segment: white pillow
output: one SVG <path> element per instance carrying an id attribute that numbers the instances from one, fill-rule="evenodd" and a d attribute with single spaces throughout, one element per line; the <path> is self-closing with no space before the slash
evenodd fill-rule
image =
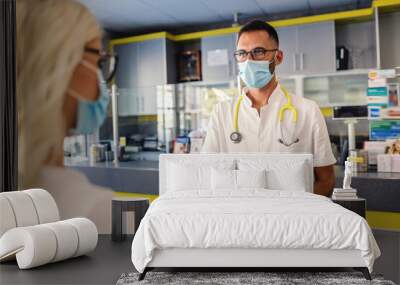
<path id="1" fill-rule="evenodd" d="M 236 170 L 236 174 L 237 188 L 267 188 L 267 179 L 266 175 L 267 173 L 265 169 L 261 169 L 263 170 Z"/>
<path id="2" fill-rule="evenodd" d="M 212 188 L 211 181 L 211 168 L 220 169 L 224 169 L 226 170 L 234 168 L 234 161 L 214 161 L 210 162 L 206 160 L 200 163 L 195 164 L 186 158 L 181 161 L 173 162 L 169 162 L 168 165 L 166 187 L 167 191 L 174 191 L 197 190 L 209 190 Z"/>
<path id="3" fill-rule="evenodd" d="M 307 189 L 307 182 L 308 177 L 306 175 L 306 165 L 304 161 L 282 160 L 270 161 L 254 159 L 253 160 L 247 159 L 238 160 L 238 168 L 241 170 L 259 170 L 266 169 L 266 175 L 267 189 L 276 190 L 304 191 L 308 190 Z"/>
<path id="4" fill-rule="evenodd" d="M 229 190 L 236 190 L 242 188 L 266 188 L 266 170 L 240 170 L 220 169 L 212 168 L 211 173 L 211 188 L 214 190 L 222 189 Z"/>
<path id="5" fill-rule="evenodd" d="M 210 179 L 206 177 L 210 176 L 210 167 L 203 167 L 186 165 L 184 164 L 170 163 L 169 166 L 168 188 L 172 191 L 181 191 L 197 189 L 210 189 Z"/>
<path id="6" fill-rule="evenodd" d="M 236 172 L 235 170 L 227 169 L 220 169 L 212 168 L 211 171 L 211 189 L 216 190 L 220 189 L 235 190 L 236 188 Z"/>
<path id="7" fill-rule="evenodd" d="M 286 164 L 285 168 L 278 167 L 278 165 L 272 166 L 268 169 L 267 174 L 268 188 L 275 190 L 303 191 L 306 192 L 307 183 L 305 169 L 305 162 L 294 162 L 296 163 Z"/>

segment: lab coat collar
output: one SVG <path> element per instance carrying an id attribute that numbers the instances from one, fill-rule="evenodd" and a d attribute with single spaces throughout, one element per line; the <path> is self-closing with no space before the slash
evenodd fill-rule
<path id="1" fill-rule="evenodd" d="M 283 93 L 281 89 L 279 82 L 278 83 L 276 87 L 270 96 L 267 104 L 261 107 L 262 108 L 263 108 L 268 105 L 277 100 L 283 96 Z M 249 91 L 247 87 L 244 87 L 242 90 L 243 101 L 246 106 L 251 107 L 252 107 L 252 102 L 249 96 L 248 95 L 248 91 Z"/>

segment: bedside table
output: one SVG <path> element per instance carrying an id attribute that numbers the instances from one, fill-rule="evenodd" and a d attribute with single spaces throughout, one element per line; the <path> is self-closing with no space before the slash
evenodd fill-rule
<path id="1" fill-rule="evenodd" d="M 364 218 L 366 217 L 366 199 L 362 198 L 358 198 L 356 199 L 349 199 L 347 200 L 343 199 L 337 200 L 339 199 L 332 199 L 333 202 L 340 205 L 345 208 L 358 214 Z"/>
<path id="2" fill-rule="evenodd" d="M 145 198 L 127 197 L 114 197 L 112 200 L 112 241 L 122 241 L 126 239 L 126 234 L 123 233 L 124 222 L 126 223 L 128 221 L 124 221 L 123 217 L 124 212 L 130 212 L 130 211 L 134 212 L 135 217 L 134 221 L 135 225 L 135 233 L 137 229 L 149 206 L 149 199 Z"/>

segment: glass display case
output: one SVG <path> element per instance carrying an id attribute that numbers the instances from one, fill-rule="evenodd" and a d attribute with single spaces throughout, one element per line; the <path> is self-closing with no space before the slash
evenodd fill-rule
<path id="1" fill-rule="evenodd" d="M 300 95 L 302 94 L 298 94 L 297 88 L 298 90 L 297 84 L 298 86 L 298 81 L 302 79 L 300 78 L 290 77 L 286 77 L 284 78 L 280 78 L 278 79 L 281 86 L 282 86 L 291 94 L 296 94 Z"/>
<path id="2" fill-rule="evenodd" d="M 147 87 L 118 89 L 119 136 L 125 137 L 128 145 L 141 145 L 138 139 L 144 140 L 149 136 L 158 140 L 157 144 L 160 151 L 171 150 L 173 140 L 178 136 L 187 135 L 191 132 L 198 130 L 205 133 L 212 110 L 217 103 L 228 100 L 233 100 L 239 94 L 236 80 L 222 83 L 214 84 L 207 84 L 203 82 L 191 82 Z M 279 82 L 292 94 L 305 97 L 315 101 L 321 107 L 367 105 L 366 94 L 368 82 L 368 70 L 353 70 L 319 75 L 297 75 L 279 78 Z M 79 157 L 87 156 L 89 143 L 81 138 L 73 138 L 65 143 L 66 156 Z M 110 140 L 113 136 L 110 116 L 103 125 L 98 140 Z M 327 119 L 329 132 L 335 134 L 344 127 Z M 368 129 L 363 127 L 362 134 Z"/>
<path id="3" fill-rule="evenodd" d="M 303 96 L 316 102 L 317 102 L 320 107 L 347 106 L 362 105 L 367 105 L 367 100 L 366 93 L 368 86 L 368 76 L 367 71 L 354 71 L 350 72 L 338 72 L 334 74 L 303 77 Z"/>
<path id="4" fill-rule="evenodd" d="M 89 146 L 97 142 L 98 140 L 98 133 L 91 135 L 83 135 L 69 136 L 64 139 L 64 145 L 63 143 L 64 151 L 64 157 L 70 161 L 79 162 L 88 160 L 89 154 Z"/>
<path id="5" fill-rule="evenodd" d="M 159 146 L 161 150 L 169 149 L 169 145 L 176 136 L 187 135 L 192 131 L 197 130 L 206 130 L 210 115 L 215 105 L 220 102 L 227 100 L 231 100 L 239 94 L 233 81 L 228 83 L 210 85 L 204 84 L 185 83 L 157 86 L 157 120 L 158 124 L 157 128 L 158 132 Z"/>

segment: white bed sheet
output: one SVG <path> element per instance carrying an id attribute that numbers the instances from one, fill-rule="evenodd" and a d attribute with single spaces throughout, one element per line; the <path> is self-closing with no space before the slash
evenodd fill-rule
<path id="1" fill-rule="evenodd" d="M 132 261 L 136 269 L 141 273 L 152 259 L 155 249 L 178 248 L 267 248 L 280 249 L 284 248 L 293 249 L 356 249 L 361 251 L 361 255 L 371 273 L 374 261 L 380 254 L 379 248 L 365 219 L 354 213 L 334 203 L 326 197 L 305 192 L 293 191 L 283 191 L 260 189 L 241 189 L 240 191 L 218 190 L 218 192 L 196 191 L 171 192 L 163 195 L 153 202 L 141 223 L 132 243 Z"/>

